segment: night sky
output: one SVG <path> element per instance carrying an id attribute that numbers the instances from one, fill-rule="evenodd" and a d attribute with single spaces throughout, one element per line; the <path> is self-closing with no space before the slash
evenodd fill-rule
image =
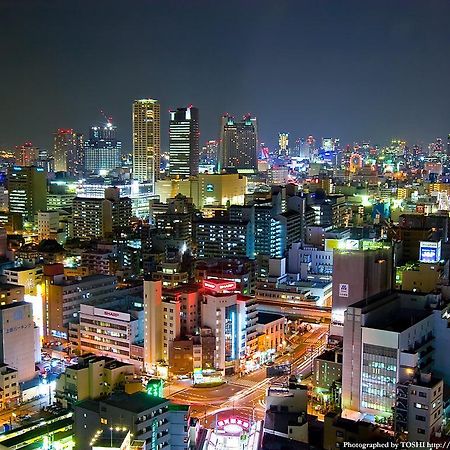
<path id="1" fill-rule="evenodd" d="M 218 137 L 219 116 L 225 111 L 239 115 L 251 111 L 259 120 L 260 140 L 274 145 L 278 131 L 288 131 L 293 136 L 340 137 L 343 143 L 365 140 L 381 144 L 397 136 L 412 142 L 429 142 L 437 136 L 445 138 L 450 130 L 450 1 L 417 0 L 387 1 L 313 0 L 204 0 L 85 0 L 0 0 L 0 146 L 12 146 L 29 139 L 41 147 L 50 149 L 53 131 L 59 127 L 71 127 L 83 132 L 102 119 L 99 110 L 104 109 L 118 125 L 126 150 L 130 149 L 132 99 L 148 97 L 159 99 L 162 106 L 162 147 L 167 149 L 168 109 L 192 103 L 200 108 L 201 142 Z"/>

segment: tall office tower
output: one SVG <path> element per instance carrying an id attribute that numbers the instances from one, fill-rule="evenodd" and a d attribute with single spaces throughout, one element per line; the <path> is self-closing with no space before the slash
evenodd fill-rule
<path id="1" fill-rule="evenodd" d="M 145 370 L 150 371 L 163 357 L 163 331 L 161 311 L 162 307 L 162 281 L 144 280 L 144 366 Z"/>
<path id="2" fill-rule="evenodd" d="M 30 142 L 26 142 L 22 145 L 16 147 L 16 163 L 21 166 L 29 166 L 34 165 L 38 159 L 39 153 L 39 148 L 35 146 Z"/>
<path id="3" fill-rule="evenodd" d="M 84 154 L 83 153 L 83 135 L 74 131 L 73 129 L 58 129 L 54 134 L 54 163 L 56 172 L 67 172 L 74 176 L 82 174 Z"/>
<path id="4" fill-rule="evenodd" d="M 179 108 L 175 111 L 170 111 L 169 138 L 170 136 L 169 155 L 170 161 L 169 172 L 170 176 L 175 178 L 187 178 L 198 175 L 199 157 L 199 113 L 196 107 L 189 106 L 186 108 Z"/>
<path id="5" fill-rule="evenodd" d="M 279 145 L 279 151 L 278 149 L 279 156 L 288 156 L 289 152 L 289 134 L 287 133 L 279 133 L 279 141 L 278 139 Z"/>
<path id="6" fill-rule="evenodd" d="M 37 160 L 36 161 L 33 165 L 43 168 L 46 172 L 50 173 L 55 171 L 54 168 L 54 159 L 53 157 L 49 155 L 48 151 L 44 149 L 39 149 L 38 154 Z"/>
<path id="7" fill-rule="evenodd" d="M 347 307 L 354 303 L 368 298 L 372 296 L 392 289 L 393 263 L 392 248 L 390 244 L 379 242 L 374 242 L 366 248 L 358 248 L 365 244 L 361 240 L 356 249 L 335 249 L 333 259 L 333 288 L 332 319 L 331 334 L 342 335 L 342 325 L 344 321 L 344 314 Z M 352 241 L 349 245 L 354 245 Z"/>
<path id="8" fill-rule="evenodd" d="M 200 164 L 211 164 L 216 166 L 218 161 L 218 157 L 219 143 L 217 140 L 211 140 L 206 142 L 206 144 L 201 148 L 200 159 Z"/>
<path id="9" fill-rule="evenodd" d="M 122 145 L 121 141 L 117 139 L 116 132 L 118 128 L 108 121 L 104 126 L 92 126 L 89 131 L 89 139 L 84 142 L 84 160 L 86 172 L 96 172 L 96 173 L 113 170 L 121 166 L 121 149 Z"/>
<path id="10" fill-rule="evenodd" d="M 18 301 L 18 302 L 0 306 L 0 362 L 14 368 L 18 371 L 18 381 L 21 382 L 31 380 L 35 375 L 35 347 L 37 338 L 33 318 L 32 304 L 24 301 Z"/>
<path id="11" fill-rule="evenodd" d="M 33 222 L 38 211 L 47 209 L 47 185 L 46 172 L 42 168 L 31 166 L 14 166 L 9 173 L 7 181 L 9 197 L 9 212 L 19 214 L 23 217 L 24 221 Z"/>
<path id="12" fill-rule="evenodd" d="M 155 180 L 159 179 L 160 165 L 160 105 L 157 100 L 149 99 L 142 99 L 140 100 L 135 100 L 133 104 L 133 178 L 141 182 L 148 181 L 154 184 Z"/>
<path id="13" fill-rule="evenodd" d="M 219 169 L 230 167 L 250 169 L 257 169 L 257 125 L 256 118 L 253 118 L 249 115 L 244 116 L 241 121 L 236 121 L 232 116 L 224 115 L 221 121 L 221 135 L 220 146 Z"/>
<path id="14" fill-rule="evenodd" d="M 77 197 L 73 198 L 73 215 L 74 237 L 86 240 L 107 237 L 125 230 L 130 224 L 132 213 L 131 199 L 127 197 L 120 197 L 120 192 L 118 188 L 114 187 L 105 189 L 105 198 Z"/>

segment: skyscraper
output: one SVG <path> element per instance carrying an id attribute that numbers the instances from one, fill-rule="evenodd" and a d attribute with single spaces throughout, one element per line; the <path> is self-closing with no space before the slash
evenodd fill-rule
<path id="1" fill-rule="evenodd" d="M 179 108 L 175 111 L 170 111 L 170 121 L 169 130 L 170 142 L 169 149 L 170 163 L 169 172 L 171 177 L 184 178 L 198 175 L 199 159 L 199 113 L 196 107 L 189 106 L 186 108 Z"/>
<path id="2" fill-rule="evenodd" d="M 85 163 L 85 170 L 88 172 L 96 172 L 113 170 L 121 166 L 121 141 L 117 139 L 116 132 L 117 128 L 110 121 L 103 126 L 92 126 L 89 131 L 89 139 L 84 143 Z"/>
<path id="3" fill-rule="evenodd" d="M 31 166 L 15 166 L 9 172 L 7 181 L 9 197 L 9 212 L 22 215 L 23 219 L 28 222 L 33 222 L 36 214 L 39 210 L 46 210 L 47 196 L 47 184 L 46 173 L 43 168 Z"/>
<path id="4" fill-rule="evenodd" d="M 221 122 L 221 131 L 220 154 L 219 163 L 221 169 L 228 167 L 232 167 L 250 169 L 257 169 L 257 125 L 256 118 L 253 118 L 249 115 L 245 115 L 241 121 L 236 121 L 231 115 L 223 115 Z"/>
<path id="5" fill-rule="evenodd" d="M 200 157 L 200 163 L 203 164 L 211 164 L 216 166 L 217 164 L 218 152 L 219 146 L 219 142 L 216 140 L 210 140 L 202 147 Z"/>
<path id="6" fill-rule="evenodd" d="M 287 133 L 279 133 L 279 141 L 278 139 L 279 147 L 279 156 L 288 156 L 289 152 L 289 134 Z"/>
<path id="7" fill-rule="evenodd" d="M 16 147 L 16 160 L 18 165 L 25 166 L 30 166 L 35 164 L 38 159 L 39 153 L 39 149 L 30 142 L 26 142 L 22 145 Z"/>
<path id="8" fill-rule="evenodd" d="M 73 129 L 58 129 L 54 134 L 54 164 L 56 172 L 67 172 L 73 175 L 78 175 L 82 173 L 84 156 L 83 153 L 83 135 L 74 131 Z"/>
<path id="9" fill-rule="evenodd" d="M 133 104 L 133 178 L 139 181 L 149 181 L 152 183 L 159 178 L 160 158 L 160 105 L 157 100 L 149 99 L 143 99 L 139 100 L 135 100 Z"/>

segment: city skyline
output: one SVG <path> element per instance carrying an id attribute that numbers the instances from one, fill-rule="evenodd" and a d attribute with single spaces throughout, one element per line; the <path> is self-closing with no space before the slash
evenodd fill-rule
<path id="1" fill-rule="evenodd" d="M 19 3 L 3 2 L 1 7 L 5 37 L 0 45 L 8 63 L 0 75 L 5 92 L 0 118 L 2 125 L 0 146 L 12 147 L 27 140 L 43 148 L 51 149 L 51 133 L 58 128 L 71 128 L 83 131 L 98 120 L 99 110 L 105 110 L 120 127 L 124 150 L 131 150 L 131 119 L 130 106 L 135 98 L 156 98 L 162 106 L 161 131 L 162 149 L 168 148 L 168 110 L 183 104 L 194 104 L 202 115 L 201 142 L 217 138 L 221 115 L 232 110 L 239 116 L 249 112 L 258 118 L 261 141 L 275 147 L 278 131 L 289 131 L 293 136 L 340 137 L 342 143 L 367 140 L 381 145 L 393 138 L 402 138 L 412 143 L 427 143 L 438 137 L 446 138 L 450 116 L 445 100 L 450 92 L 445 79 L 449 64 L 445 57 L 445 44 L 450 37 L 445 21 L 450 9 L 448 2 L 439 1 L 429 5 L 413 0 L 406 9 L 401 2 L 378 2 L 375 8 L 349 0 L 338 5 L 334 2 L 308 2 L 258 3 L 259 8 L 242 9 L 237 17 L 233 14 L 239 2 L 229 2 L 225 5 L 203 1 L 172 8 L 174 2 L 154 2 L 128 8 L 121 2 L 97 3 L 86 10 L 79 1 L 55 5 L 46 1 L 32 2 L 25 0 Z M 146 38 L 145 27 L 150 16 L 157 35 L 163 36 L 160 43 Z M 183 47 L 169 29 L 188 30 Z M 101 62 L 102 70 L 84 72 L 85 68 Z M 79 34 L 77 26 L 81 22 L 87 32 Z"/>

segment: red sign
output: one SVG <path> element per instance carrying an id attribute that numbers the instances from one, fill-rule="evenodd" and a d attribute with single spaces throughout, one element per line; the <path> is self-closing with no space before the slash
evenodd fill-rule
<path id="1" fill-rule="evenodd" d="M 216 280 L 203 280 L 203 288 L 208 289 L 218 293 L 225 292 L 232 292 L 236 290 L 236 282 L 232 281 Z"/>

